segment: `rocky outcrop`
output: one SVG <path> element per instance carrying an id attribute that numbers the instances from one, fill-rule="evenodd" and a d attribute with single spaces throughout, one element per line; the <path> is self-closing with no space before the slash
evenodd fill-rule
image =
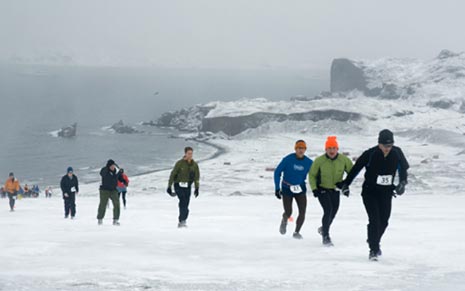
<path id="1" fill-rule="evenodd" d="M 453 102 L 449 100 L 437 100 L 439 101 L 434 101 L 428 102 L 428 105 L 434 108 L 443 109 L 448 109 L 452 107 L 453 106 Z"/>
<path id="2" fill-rule="evenodd" d="M 132 127 L 124 124 L 124 123 L 121 119 L 120 121 L 112 125 L 111 128 L 113 130 L 117 133 L 122 134 L 130 134 L 139 133 L 139 131 Z"/>
<path id="3" fill-rule="evenodd" d="M 331 92 L 345 92 L 354 90 L 358 90 L 362 92 L 367 92 L 367 83 L 365 75 L 363 69 L 358 66 L 353 61 L 343 58 L 338 59 L 334 59 L 331 66 L 330 77 L 330 88 Z"/>
<path id="4" fill-rule="evenodd" d="M 356 90 L 369 97 L 375 97 L 385 99 L 415 99 L 431 107 L 456 110 L 461 111 L 460 107 L 464 96 L 460 96 L 460 92 L 465 89 L 465 54 L 452 52 L 448 50 L 442 50 L 436 58 L 426 61 L 411 59 L 387 58 L 374 61 L 356 61 L 344 58 L 332 60 L 330 87 L 332 93 L 350 92 Z"/>
<path id="5" fill-rule="evenodd" d="M 362 116 L 357 113 L 348 112 L 336 110 L 316 110 L 307 112 L 286 114 L 259 112 L 249 115 L 229 117 L 231 116 L 226 116 L 210 118 L 204 118 L 202 121 L 201 131 L 206 132 L 211 132 L 215 133 L 222 132 L 230 136 L 236 135 L 248 129 L 252 129 L 269 122 L 300 121 L 313 121 L 315 122 L 323 120 L 333 120 L 340 121 L 359 120 Z"/>
<path id="6" fill-rule="evenodd" d="M 75 137 L 77 133 L 77 123 L 74 123 L 73 125 L 66 127 L 64 127 L 58 131 L 57 135 L 60 137 L 68 138 L 73 137 Z"/>
<path id="7" fill-rule="evenodd" d="M 215 107 L 211 106 L 207 106 L 197 105 L 190 108 L 165 113 L 157 120 L 155 124 L 160 127 L 170 127 L 175 128 L 182 131 L 192 132 L 196 132 L 200 130 L 202 123 L 202 119 Z"/>

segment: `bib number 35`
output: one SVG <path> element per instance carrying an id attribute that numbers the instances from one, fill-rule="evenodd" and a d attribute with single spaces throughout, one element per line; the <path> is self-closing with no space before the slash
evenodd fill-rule
<path id="1" fill-rule="evenodd" d="M 383 186 L 391 186 L 393 181 L 393 176 L 391 175 L 379 175 L 377 178 L 377 184 Z"/>

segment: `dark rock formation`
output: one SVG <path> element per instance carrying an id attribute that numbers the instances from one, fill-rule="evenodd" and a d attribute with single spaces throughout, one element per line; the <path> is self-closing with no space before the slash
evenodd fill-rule
<path id="1" fill-rule="evenodd" d="M 59 138 L 60 137 L 64 137 L 67 138 L 76 136 L 77 132 L 77 123 L 75 123 L 72 125 L 67 127 L 63 127 L 58 133 Z"/>
<path id="2" fill-rule="evenodd" d="M 157 120 L 156 125 L 160 127 L 172 127 L 182 131 L 194 132 L 199 131 L 202 123 L 202 119 L 215 107 L 213 106 L 205 106 L 197 105 L 190 108 L 184 109 L 177 111 L 169 112 L 165 113 Z"/>
<path id="3" fill-rule="evenodd" d="M 448 58 L 460 56 L 460 53 L 456 53 L 446 49 L 445 49 L 441 51 L 437 57 L 439 59 L 446 59 Z"/>
<path id="4" fill-rule="evenodd" d="M 452 101 L 448 100 L 437 100 L 439 101 L 434 101 L 428 102 L 428 104 L 427 105 L 432 107 L 434 108 L 443 109 L 447 109 L 451 108 L 454 104 Z"/>
<path id="5" fill-rule="evenodd" d="M 315 121 L 328 120 L 330 119 L 340 121 L 358 120 L 361 118 L 361 114 L 336 110 L 317 110 L 301 113 L 284 114 L 276 113 L 269 113 L 259 112 L 252 114 L 243 116 L 231 117 L 227 116 L 210 118 L 204 118 L 202 121 L 201 131 L 207 132 L 207 131 L 215 133 L 222 132 L 230 136 L 236 135 L 248 129 L 256 128 L 266 123 L 276 121 L 276 122 L 291 121 Z"/>
<path id="6" fill-rule="evenodd" d="M 139 131 L 132 127 L 124 124 L 122 120 L 120 120 L 120 121 L 112 125 L 111 128 L 112 129 L 117 133 L 122 134 L 131 134 L 138 133 Z"/>
<path id="7" fill-rule="evenodd" d="M 362 92 L 367 91 L 367 82 L 363 70 L 354 64 L 354 62 L 348 59 L 343 58 L 339 59 L 334 59 L 331 66 L 330 77 L 330 88 L 331 92 L 345 92 L 354 90 L 358 90 Z"/>

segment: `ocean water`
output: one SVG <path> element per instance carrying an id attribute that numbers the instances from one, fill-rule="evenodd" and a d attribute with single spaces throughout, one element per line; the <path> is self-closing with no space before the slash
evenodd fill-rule
<path id="1" fill-rule="evenodd" d="M 0 182 L 6 179 L 9 172 L 13 171 L 22 183 L 56 186 L 68 166 L 73 166 L 77 175 L 85 182 L 99 180 L 98 172 L 108 159 L 112 158 L 131 175 L 169 167 L 182 156 L 182 150 L 187 145 L 194 146 L 196 159 L 203 159 L 214 153 L 216 149 L 200 144 L 169 137 L 177 133 L 172 130 L 138 126 L 138 122 L 156 119 L 163 112 L 214 100 L 232 100 L 245 97 L 265 97 L 271 99 L 286 99 L 295 95 L 312 95 L 327 88 L 327 81 L 323 78 L 312 78 L 312 73 L 307 71 L 278 71 L 262 70 L 250 71 L 183 69 L 66 67 L 30 65 L 4 65 L 0 66 Z M 145 132 L 131 135 L 115 134 L 105 128 L 120 120 Z M 78 134 L 76 138 L 66 139 L 55 137 L 50 133 L 75 122 L 78 122 Z"/>

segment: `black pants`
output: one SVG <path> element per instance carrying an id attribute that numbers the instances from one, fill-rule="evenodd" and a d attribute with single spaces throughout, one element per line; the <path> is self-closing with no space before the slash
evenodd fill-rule
<path id="1" fill-rule="evenodd" d="M 125 191 L 121 191 L 123 192 L 119 192 L 119 197 L 122 197 L 122 199 L 124 207 L 126 207 L 126 194 L 127 192 Z"/>
<path id="2" fill-rule="evenodd" d="M 15 202 L 15 200 L 17 196 L 18 195 L 14 194 L 8 193 L 9 203 L 10 209 L 13 210 L 14 210 Z"/>
<path id="3" fill-rule="evenodd" d="M 178 185 L 180 184 L 176 184 L 174 185 L 175 193 L 176 193 L 179 200 L 179 222 L 185 221 L 188 219 L 189 213 L 189 206 L 191 194 L 191 185 L 187 188 L 183 188 Z"/>
<path id="4" fill-rule="evenodd" d="M 322 230 L 323 236 L 329 236 L 329 230 L 332 223 L 338 211 L 340 202 L 340 192 L 333 190 L 322 190 L 320 196 L 319 194 L 318 199 L 324 211 L 322 219 Z"/>
<path id="5" fill-rule="evenodd" d="M 64 205 L 65 215 L 66 217 L 69 216 L 70 213 L 73 218 L 76 214 L 75 194 L 76 193 L 68 193 L 69 197 L 64 197 Z"/>
<path id="6" fill-rule="evenodd" d="M 383 235 L 388 226 L 389 219 L 391 214 L 392 204 L 392 192 L 366 192 L 362 193 L 363 198 L 363 202 L 369 219 L 368 230 L 368 239 L 370 250 L 378 252 L 380 248 L 380 242 Z"/>
<path id="7" fill-rule="evenodd" d="M 298 207 L 299 213 L 299 215 L 296 222 L 296 227 L 295 232 L 299 233 L 303 224 L 305 220 L 306 211 L 307 205 L 307 198 L 306 193 L 302 193 L 304 194 L 291 195 L 285 194 L 282 196 L 283 206 L 284 208 L 283 219 L 289 219 L 290 216 L 291 218 L 292 212 L 292 207 L 293 199 L 295 199 Z"/>

